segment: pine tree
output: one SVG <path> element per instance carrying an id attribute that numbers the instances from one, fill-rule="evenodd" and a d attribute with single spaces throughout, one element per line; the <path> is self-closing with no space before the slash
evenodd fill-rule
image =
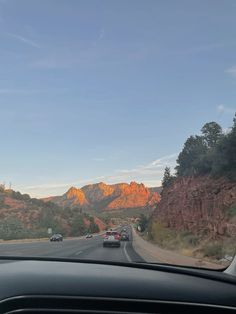
<path id="1" fill-rule="evenodd" d="M 171 174 L 170 169 L 169 167 L 165 167 L 164 173 L 162 181 L 162 187 L 164 188 L 170 186 L 173 181 L 174 178 Z"/>

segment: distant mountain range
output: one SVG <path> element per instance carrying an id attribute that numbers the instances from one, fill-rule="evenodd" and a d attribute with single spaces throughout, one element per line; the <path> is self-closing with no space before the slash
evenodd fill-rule
<path id="1" fill-rule="evenodd" d="M 88 209 L 92 209 L 100 212 L 103 211 L 108 211 L 121 210 L 135 208 L 144 208 L 148 206 L 152 206 L 156 204 L 160 201 L 159 188 L 147 188 L 143 183 L 139 184 L 135 182 L 131 182 L 130 184 L 124 183 L 113 184 L 111 185 L 100 182 L 101 183 L 87 185 L 81 188 L 71 187 L 66 193 L 61 196 L 57 196 L 53 197 L 45 198 L 44 201 L 50 201 L 62 207 L 68 207 L 70 208 L 79 207 L 85 210 Z"/>

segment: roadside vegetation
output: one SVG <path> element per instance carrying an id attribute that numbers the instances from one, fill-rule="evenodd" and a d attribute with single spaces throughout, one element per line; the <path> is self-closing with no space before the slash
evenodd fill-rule
<path id="1" fill-rule="evenodd" d="M 33 198 L 26 194 L 22 194 L 9 189 L 8 190 L 1 184 L 0 189 L 0 239 L 5 240 L 36 238 L 42 238 L 49 237 L 48 228 L 51 228 L 53 233 L 60 233 L 64 236 L 81 236 L 87 233 L 94 233 L 99 232 L 99 227 L 95 222 L 93 216 L 82 212 L 81 208 L 62 208 L 51 202 L 45 202 L 41 200 Z M 10 206 L 8 202 L 12 203 L 12 206 L 16 206 L 15 208 Z"/>
<path id="2" fill-rule="evenodd" d="M 155 222 L 150 223 L 146 231 L 146 239 L 150 240 L 154 243 L 158 244 L 160 247 L 172 250 L 176 250 L 178 251 L 184 249 L 186 250 L 196 248 L 199 243 L 199 238 L 191 232 L 183 230 L 184 231 L 178 231 L 168 228 L 164 226 L 159 222 L 153 221 Z"/>
<path id="3" fill-rule="evenodd" d="M 162 248 L 176 252 L 187 256 L 191 256 L 197 258 L 204 259 L 217 262 L 218 261 L 227 262 L 227 258 L 231 258 L 236 254 L 235 242 L 234 238 L 227 237 L 215 239 L 211 239 L 207 238 L 202 235 L 196 235 L 192 233 L 187 230 L 183 230 L 179 231 L 165 227 L 164 225 L 156 221 L 151 221 L 147 226 L 147 227 L 141 234 L 143 238 L 157 245 Z"/>
<path id="4" fill-rule="evenodd" d="M 202 127 L 200 135 L 192 135 L 186 141 L 182 150 L 178 156 L 174 175 L 171 174 L 171 169 L 168 167 L 165 168 L 162 182 L 163 191 L 173 185 L 176 179 L 183 177 L 190 177 L 207 176 L 218 179 L 222 177 L 227 178 L 231 181 L 236 181 L 236 113 L 233 122 L 233 126 L 226 131 L 223 131 L 221 126 L 215 122 L 211 122 L 207 123 Z M 205 234 L 200 232 L 194 234 L 187 230 L 176 230 L 167 227 L 155 218 L 151 217 L 142 232 L 143 237 L 163 248 L 176 251 L 183 254 L 199 258 L 203 258 L 216 261 L 222 260 L 229 257 L 230 258 L 235 255 L 236 248 L 235 243 L 235 238 L 228 234 L 212 238 L 210 234 Z M 225 211 L 226 219 L 232 223 L 236 223 L 236 204 L 234 204 Z"/>
<path id="5" fill-rule="evenodd" d="M 176 172 L 175 176 L 170 174 L 170 168 L 166 167 L 162 183 L 163 188 L 164 188 L 172 184 L 175 178 L 186 176 L 209 175 L 216 178 L 223 176 L 228 178 L 231 180 L 236 181 L 236 113 L 233 122 L 233 126 L 226 131 L 223 132 L 222 128 L 217 122 L 209 122 L 204 125 L 201 130 L 201 135 L 193 135 L 188 138 L 185 143 L 183 149 L 178 156 L 177 161 Z"/>

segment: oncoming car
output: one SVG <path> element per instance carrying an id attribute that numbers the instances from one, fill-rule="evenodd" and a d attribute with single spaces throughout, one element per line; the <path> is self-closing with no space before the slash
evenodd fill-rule
<path id="1" fill-rule="evenodd" d="M 121 233 L 121 237 L 120 240 L 123 241 L 129 241 L 129 236 L 126 232 L 122 232 L 124 233 Z"/>
<path id="2" fill-rule="evenodd" d="M 50 239 L 50 242 L 59 242 L 63 241 L 63 236 L 60 234 L 53 234 Z"/>

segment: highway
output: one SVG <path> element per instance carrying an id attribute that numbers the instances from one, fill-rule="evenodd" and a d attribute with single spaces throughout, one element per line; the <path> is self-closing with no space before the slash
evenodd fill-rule
<path id="1" fill-rule="evenodd" d="M 16 256 L 43 257 L 66 258 L 80 259 L 97 260 L 106 261 L 129 262 L 143 262 L 143 259 L 137 254 L 133 248 L 132 243 L 132 235 L 130 229 L 130 241 L 123 241 L 120 248 L 103 247 L 103 237 L 100 235 L 96 235 L 90 239 L 83 238 L 73 239 L 66 239 L 62 242 L 50 242 L 50 241 L 23 243 L 0 243 L 0 256 Z"/>

